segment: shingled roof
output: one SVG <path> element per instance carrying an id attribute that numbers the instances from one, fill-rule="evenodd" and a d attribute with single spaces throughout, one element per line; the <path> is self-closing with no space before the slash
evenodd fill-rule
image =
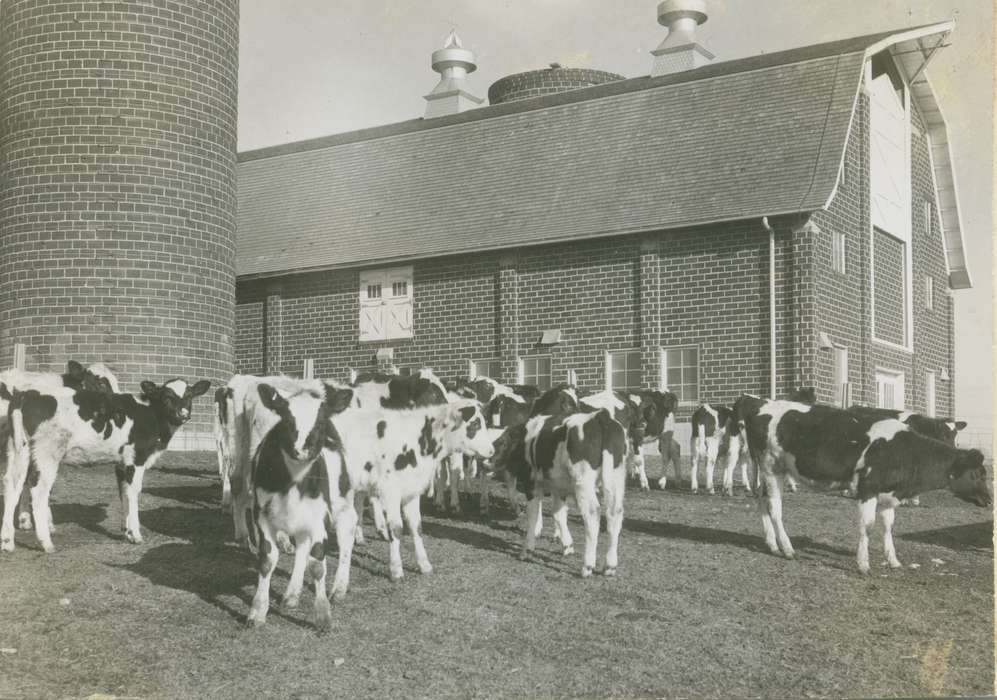
<path id="1" fill-rule="evenodd" d="M 642 77 L 539 98 L 492 106 L 429 120 L 422 119 L 243 153 L 239 155 L 237 273 L 242 277 L 390 262 L 816 210 L 826 206 L 834 191 L 867 50 L 903 32 L 884 33 L 720 63 L 658 78 Z"/>

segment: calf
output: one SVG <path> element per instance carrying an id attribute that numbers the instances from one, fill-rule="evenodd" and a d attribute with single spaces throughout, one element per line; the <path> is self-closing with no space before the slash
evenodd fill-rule
<path id="1" fill-rule="evenodd" d="M 727 438 L 732 427 L 732 409 L 726 406 L 703 403 L 693 413 L 691 419 L 691 452 L 692 456 L 691 473 L 691 493 L 698 493 L 698 474 L 700 461 L 706 459 L 706 489 L 708 494 L 714 494 L 714 471 L 717 459 L 722 447 L 726 448 Z M 730 495 L 733 490 L 733 470 L 724 469 L 723 493 Z M 742 463 L 742 481 L 748 489 L 746 464 Z"/>
<path id="2" fill-rule="evenodd" d="M 251 476 L 258 573 L 257 587 L 246 623 L 257 627 L 264 624 L 269 608 L 270 580 L 278 562 L 279 552 L 277 537 L 280 532 L 292 535 L 294 542 L 294 563 L 282 604 L 289 609 L 297 608 L 307 565 L 315 587 L 314 624 L 321 630 L 328 629 L 332 620 L 326 589 L 326 520 L 333 506 L 332 484 L 339 481 L 330 477 L 330 469 L 337 469 L 341 460 L 339 439 L 330 420 L 331 415 L 347 408 L 353 397 L 352 390 L 328 387 L 322 391 L 300 386 L 281 391 L 261 381 L 254 385 L 262 406 L 274 414 L 278 421 L 264 435 L 251 460 Z M 350 529 L 345 542 L 339 541 L 340 553 L 352 543 L 353 535 Z"/>
<path id="3" fill-rule="evenodd" d="M 520 466 L 520 477 L 528 498 L 524 546 L 522 555 L 525 559 L 535 548 L 543 493 L 549 489 L 553 499 L 553 518 L 566 555 L 573 552 L 572 539 L 567 526 L 567 497 L 574 496 L 585 525 L 585 549 L 581 576 L 588 577 L 593 573 L 600 522 L 600 505 L 597 493 L 597 482 L 602 481 L 609 538 L 606 560 L 605 575 L 615 575 L 618 564 L 618 543 L 623 520 L 623 501 L 626 477 L 624 459 L 627 452 L 627 433 L 606 408 L 590 413 L 578 413 L 570 415 L 537 415 L 525 424 L 521 441 L 510 441 L 514 446 L 511 464 Z"/>
<path id="4" fill-rule="evenodd" d="M 371 501 L 375 508 L 382 508 L 387 524 L 387 538 L 390 543 L 390 576 L 397 580 L 403 576 L 400 548 L 404 517 L 411 532 L 419 570 L 429 574 L 432 570 L 422 539 L 419 498 L 428 488 L 434 478 L 439 460 L 449 455 L 466 454 L 487 459 L 494 453 L 485 428 L 485 421 L 475 401 L 462 404 L 447 404 L 407 409 L 351 408 L 332 417 L 332 423 L 341 439 L 342 464 L 329 478 L 340 486 L 332 492 L 332 517 L 340 548 L 339 566 L 333 586 L 334 596 L 343 596 L 347 590 L 354 529 L 359 527 L 354 502 L 356 494 L 369 492 L 378 498 Z"/>
<path id="5" fill-rule="evenodd" d="M 116 378 L 104 364 L 96 363 L 85 368 L 78 362 L 70 360 L 67 364 L 67 371 L 62 374 L 43 372 L 31 372 L 13 369 L 0 372 L 0 382 L 6 386 L 8 391 L 33 389 L 41 391 L 62 387 L 107 393 L 118 393 L 118 384 Z M 16 511 L 18 528 L 28 530 L 32 528 L 30 491 L 22 490 Z M 0 398 L 0 441 L 6 442 L 8 431 L 8 402 Z M 14 449 L 20 449 L 25 441 L 23 431 L 18 437 Z M 7 456 L 0 451 L 0 460 L 5 460 Z"/>
<path id="6" fill-rule="evenodd" d="M 36 482 L 30 486 L 37 538 L 46 552 L 54 551 L 51 539 L 48 500 L 60 463 L 70 449 L 80 449 L 89 462 L 117 460 L 116 475 L 125 515 L 124 528 L 127 540 L 139 544 L 142 540 L 138 512 L 138 501 L 145 469 L 151 467 L 166 448 L 175 431 L 190 419 L 192 400 L 207 391 L 211 383 L 203 379 L 192 386 L 182 379 L 172 379 L 161 385 L 143 380 L 141 395 L 111 394 L 66 388 L 9 392 L 5 385 L 0 385 L 0 398 L 10 401 L 11 424 L 22 424 L 28 449 L 8 449 L 8 474 L 5 478 L 5 503 L 0 538 L 0 549 L 13 552 L 13 505 L 19 496 L 32 462 L 36 473 Z"/>
<path id="7" fill-rule="evenodd" d="M 784 401 L 744 402 L 741 407 L 749 449 L 759 471 L 762 497 L 759 503 L 767 547 L 774 553 L 793 558 L 794 550 L 782 522 L 781 509 L 781 479 L 786 474 L 801 475 L 816 482 L 829 483 L 849 482 L 856 474 L 859 505 L 859 542 L 857 557 L 860 572 L 869 573 L 868 530 L 875 522 L 878 503 L 884 528 L 884 548 L 890 567 L 899 568 L 892 536 L 894 509 L 900 499 L 948 486 L 957 497 L 982 507 L 990 505 L 991 499 L 982 453 L 976 450 L 962 450 L 918 434 L 898 420 L 889 419 L 865 425 L 849 411 L 826 406 Z"/>
<path id="8" fill-rule="evenodd" d="M 641 397 L 620 391 L 605 390 L 601 392 L 579 396 L 579 407 L 582 412 L 590 413 L 603 409 L 608 410 L 612 416 L 623 428 L 627 436 L 627 445 L 626 460 L 629 469 L 635 476 L 639 474 L 636 465 L 636 458 L 644 441 L 644 435 L 646 424 L 640 407 L 641 403 Z"/>

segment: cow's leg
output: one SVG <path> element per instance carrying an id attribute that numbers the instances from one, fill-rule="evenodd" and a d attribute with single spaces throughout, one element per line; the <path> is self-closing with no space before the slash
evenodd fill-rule
<path id="1" fill-rule="evenodd" d="M 15 546 L 14 531 L 14 514 L 16 506 L 21 496 L 29 467 L 30 455 L 28 448 L 16 449 L 8 438 L 7 453 L 7 468 L 3 478 L 4 508 L 2 522 L 0 526 L 0 551 L 12 552 Z"/>
<path id="2" fill-rule="evenodd" d="M 32 514 L 32 509 L 30 497 L 30 490 L 22 488 L 20 498 L 17 502 L 16 508 L 17 516 L 17 528 L 23 530 L 31 530 L 33 526 Z"/>
<path id="3" fill-rule="evenodd" d="M 355 544 L 365 544 L 365 538 L 363 530 L 363 518 L 365 506 L 367 499 L 367 491 L 358 490 L 354 492 L 353 501 L 353 506 L 356 516 L 356 521 L 354 533 Z"/>
<path id="4" fill-rule="evenodd" d="M 768 471 L 766 475 L 766 485 L 768 506 L 777 541 L 783 555 L 789 559 L 794 559 L 795 553 L 782 521 L 782 490 L 779 476 Z"/>
<path id="5" fill-rule="evenodd" d="M 278 546 L 283 553 L 288 554 L 294 554 L 296 547 L 291 537 L 288 533 L 281 531 L 276 531 L 276 539 Z"/>
<path id="6" fill-rule="evenodd" d="M 517 493 L 517 478 L 510 472 L 506 470 L 505 477 L 505 482 L 508 500 L 510 509 L 514 516 L 518 517 L 520 506 L 519 499 Z"/>
<path id="7" fill-rule="evenodd" d="M 877 497 L 873 497 L 858 503 L 858 511 L 859 539 L 856 558 L 860 572 L 867 575 L 870 571 L 869 556 L 868 548 L 869 544 L 868 530 L 874 525 L 876 518 L 876 513 Z"/>
<path id="8" fill-rule="evenodd" d="M 312 543 L 309 533 L 299 532 L 295 534 L 294 560 L 290 577 L 282 602 L 282 607 L 289 609 L 294 609 L 298 607 L 301 592 L 303 585 L 305 571 Z"/>
<path id="9" fill-rule="evenodd" d="M 539 537 L 540 516 L 542 497 L 542 491 L 532 493 L 526 505 L 526 517 L 524 546 L 520 556 L 521 559 L 528 558 L 535 548 L 537 538 Z"/>
<path id="10" fill-rule="evenodd" d="M 403 504 L 402 508 L 405 519 L 411 532 L 416 560 L 422 574 L 428 574 L 432 573 L 432 567 L 427 555 L 421 533 L 421 519 L 420 504 L 418 495 Z"/>
<path id="11" fill-rule="evenodd" d="M 123 463 L 116 465 L 116 473 L 124 517 L 123 527 L 126 539 L 130 542 L 137 544 L 142 543 L 142 538 L 138 513 L 138 498 L 142 488 L 142 483 L 146 466 L 151 466 L 151 457 L 144 466 L 137 466 L 131 463 L 128 459 Z"/>
<path id="12" fill-rule="evenodd" d="M 451 457 L 449 473 L 449 488 L 450 500 L 449 507 L 459 514 L 461 512 L 461 508 L 459 488 L 460 482 L 463 476 L 463 455 L 456 455 Z"/>
<path id="13" fill-rule="evenodd" d="M 635 466 L 640 485 L 641 490 L 649 492 L 650 488 L 646 472 L 646 459 L 644 453 L 644 447 L 642 443 L 636 447 L 634 458 L 635 458 Z"/>
<path id="14" fill-rule="evenodd" d="M 399 496 L 395 494 L 381 496 L 380 503 L 372 499 L 376 511 L 379 506 L 385 508 L 382 517 L 386 517 L 389 545 L 389 572 L 392 580 L 400 580 L 404 575 L 401 556 L 400 543 L 403 532 L 403 526 Z"/>
<path id="15" fill-rule="evenodd" d="M 36 482 L 30 488 L 32 510 L 35 527 L 36 537 L 45 552 L 50 553 L 54 551 L 54 546 L 51 539 L 51 512 L 49 506 L 49 496 L 57 472 L 58 462 L 52 462 L 45 460 L 36 464 L 38 469 Z"/>
<path id="16" fill-rule="evenodd" d="M 385 516 L 386 510 L 378 496 L 367 494 L 371 504 L 371 509 L 375 530 L 385 542 L 389 540 L 389 531 Z"/>
<path id="17" fill-rule="evenodd" d="M 358 516 L 351 499 L 343 499 L 342 503 L 334 504 L 335 515 L 334 520 L 338 548 L 339 552 L 337 568 L 332 589 L 332 595 L 334 600 L 341 600 L 345 597 L 349 585 L 352 550 L 356 535 L 354 533 L 362 530 L 358 521 Z M 362 535 L 355 541 L 362 542 Z"/>
<path id="18" fill-rule="evenodd" d="M 901 564 L 896 555 L 893 534 L 893 528 L 895 516 L 895 509 L 892 503 L 883 504 L 883 506 L 879 513 L 881 518 L 884 530 L 884 550 L 888 563 L 891 568 L 901 568 Z"/>
<path id="19" fill-rule="evenodd" d="M 699 465 L 701 458 L 705 453 L 705 447 L 703 444 L 703 438 L 698 438 L 694 437 L 690 446 L 692 456 L 690 480 L 691 478 L 691 492 L 694 494 L 698 493 L 698 475 Z"/>
<path id="20" fill-rule="evenodd" d="M 477 470 L 477 477 L 480 495 L 479 500 L 479 515 L 488 515 L 490 510 L 490 494 L 489 489 L 490 483 L 490 477 L 483 465 L 479 463 Z"/>
<path id="21" fill-rule="evenodd" d="M 738 456 L 734 458 L 739 461 L 741 465 L 741 476 L 744 489 L 746 494 L 751 494 L 753 491 L 753 487 L 752 480 L 749 473 L 749 461 L 747 457 L 741 453 L 740 448 L 738 451 Z"/>
<path id="22" fill-rule="evenodd" d="M 257 587 L 247 619 L 247 625 L 259 626 L 265 623 L 270 603 L 270 583 L 272 574 L 278 563 L 279 552 L 274 536 L 265 517 L 257 518 L 256 526 L 257 532 L 257 560 L 258 582 Z"/>
<path id="23" fill-rule="evenodd" d="M 718 456 L 719 444 L 718 438 L 714 436 L 706 441 L 706 455 L 707 459 L 706 482 L 706 489 L 708 494 L 714 494 L 714 472 Z"/>
<path id="24" fill-rule="evenodd" d="M 223 512 L 228 512 L 231 508 L 231 502 L 232 498 L 230 474 L 231 468 L 231 458 L 227 451 L 226 441 L 220 438 L 216 443 L 216 453 L 220 479 L 222 483 L 222 494 L 221 503 Z"/>
<path id="25" fill-rule="evenodd" d="M 583 565 L 581 574 L 583 578 L 591 576 L 595 567 L 600 518 L 600 505 L 596 490 L 597 472 L 585 463 L 582 464 L 578 471 L 584 470 L 584 475 L 575 481 L 575 498 L 584 523 L 585 531 L 585 544 Z"/>
<path id="26" fill-rule="evenodd" d="M 331 625 L 331 609 L 326 587 L 327 572 L 326 553 L 326 540 L 313 542 L 309 555 L 309 572 L 313 582 L 315 599 L 313 608 L 312 619 L 313 623 L 320 632 L 328 630 Z M 352 533 L 347 540 L 352 546 Z"/>
<path id="27" fill-rule="evenodd" d="M 567 517 L 567 511 L 568 505 L 565 499 L 555 491 L 552 494 L 552 516 L 558 536 L 563 546 L 563 555 L 569 555 L 574 552 L 572 537 L 568 528 Z"/>
<path id="28" fill-rule="evenodd" d="M 434 506 L 439 513 L 445 509 L 445 496 L 446 486 L 450 477 L 449 458 L 445 458 L 438 463 L 433 481 L 434 483 L 432 495 Z"/>
<path id="29" fill-rule="evenodd" d="M 614 469 L 610 464 L 603 467 L 602 474 L 604 499 L 606 507 L 607 531 L 609 539 L 606 555 L 606 561 L 605 576 L 615 576 L 618 565 L 618 553 L 619 539 L 622 528 L 624 514 L 623 505 L 625 490 L 625 479 L 620 469 Z"/>
<path id="30" fill-rule="evenodd" d="M 231 492 L 232 514 L 234 529 L 234 538 L 237 545 L 253 552 L 254 544 L 250 534 L 250 528 L 256 528 L 252 512 L 251 491 L 242 474 L 237 470 L 231 480 Z M 257 541 L 256 546 L 260 546 Z"/>

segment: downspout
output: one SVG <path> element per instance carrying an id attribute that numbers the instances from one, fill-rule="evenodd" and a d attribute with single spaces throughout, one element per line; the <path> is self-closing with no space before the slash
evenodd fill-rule
<path id="1" fill-rule="evenodd" d="M 775 309 L 776 305 L 775 296 L 775 230 L 770 226 L 767 216 L 761 219 L 762 226 L 769 232 L 769 302 L 770 324 L 769 332 L 770 374 L 770 380 L 769 397 L 775 399 L 776 395 L 776 322 Z"/>

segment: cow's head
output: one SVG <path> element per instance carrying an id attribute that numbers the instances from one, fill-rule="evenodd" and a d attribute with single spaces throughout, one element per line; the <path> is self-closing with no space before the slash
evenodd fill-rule
<path id="1" fill-rule="evenodd" d="M 788 400 L 809 405 L 815 405 L 817 402 L 816 391 L 814 387 L 800 387 L 792 392 Z"/>
<path id="2" fill-rule="evenodd" d="M 462 454 L 483 459 L 491 459 L 495 451 L 489 435 L 485 418 L 477 401 L 466 400 L 450 404 L 445 438 L 447 446 L 449 452 Z"/>
<path id="3" fill-rule="evenodd" d="M 142 381 L 140 385 L 143 395 L 155 409 L 157 413 L 165 418 L 172 426 L 180 426 L 187 422 L 190 418 L 193 399 L 207 392 L 210 387 L 210 380 L 202 380 L 191 386 L 184 379 L 174 378 L 160 386 L 151 381 Z"/>
<path id="4" fill-rule="evenodd" d="M 959 455 L 948 471 L 949 487 L 958 498 L 981 507 L 989 507 L 992 502 L 987 471 L 984 465 L 984 455 L 978 449 L 959 450 Z"/>
<path id="5" fill-rule="evenodd" d="M 545 415 L 569 415 L 578 411 L 578 398 L 576 388 L 570 385 L 562 385 L 549 389 L 536 399 L 533 405 L 530 416 Z"/>
<path id="6" fill-rule="evenodd" d="M 279 422 L 272 429 L 276 434 L 280 449 L 288 459 L 299 462 L 311 461 L 317 458 L 320 451 L 329 444 L 330 438 L 335 439 L 335 429 L 329 418 L 350 406 L 353 396 L 352 389 L 326 385 L 324 392 L 309 388 L 304 388 L 293 393 L 277 389 L 267 383 L 259 383 L 256 388 L 262 404 L 278 416 Z"/>
<path id="7" fill-rule="evenodd" d="M 674 414 L 679 402 L 676 395 L 670 392 L 652 391 L 640 391 L 641 403 L 640 408 L 645 427 L 644 431 L 645 435 L 651 438 L 657 437 L 666 431 L 666 426 L 674 422 Z"/>
<path id="8" fill-rule="evenodd" d="M 94 391 L 104 393 L 113 393 L 114 387 L 108 377 L 84 367 L 78 362 L 71 360 L 67 364 L 67 371 L 62 376 L 63 383 L 66 387 L 76 390 Z"/>
<path id="9" fill-rule="evenodd" d="M 509 469 L 514 460 L 525 461 L 525 455 L 524 449 L 525 445 L 526 428 L 525 424 L 518 424 L 508 428 L 493 442 L 494 452 L 492 463 L 495 471 L 503 471 Z"/>

